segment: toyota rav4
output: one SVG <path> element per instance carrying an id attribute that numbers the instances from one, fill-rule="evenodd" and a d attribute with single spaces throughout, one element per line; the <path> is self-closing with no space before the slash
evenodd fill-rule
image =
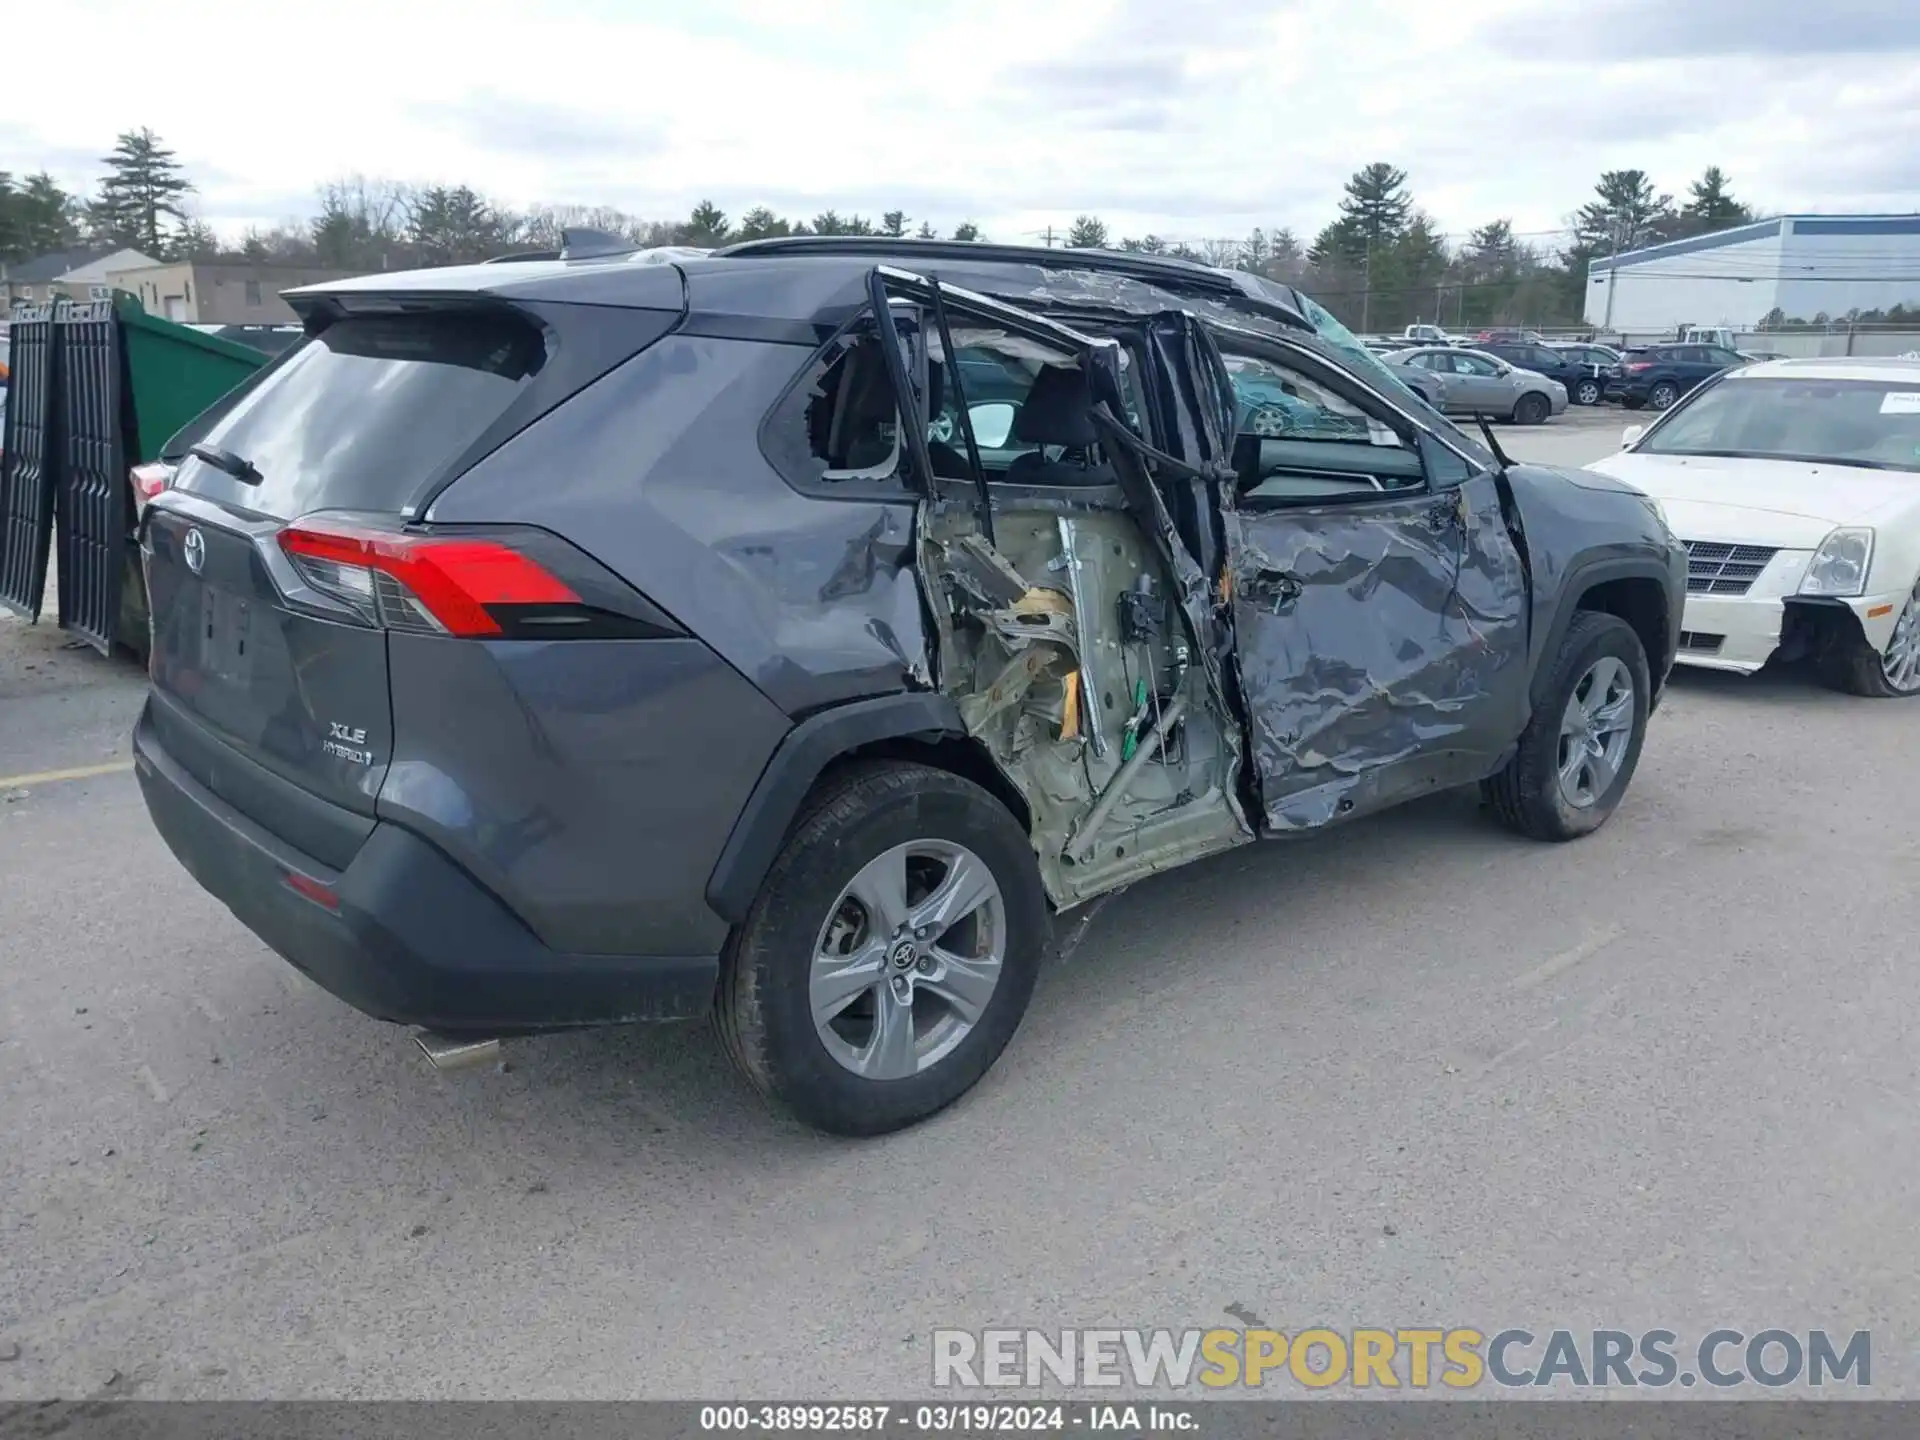
<path id="1" fill-rule="evenodd" d="M 1687 562 L 1653 501 L 1608 477 L 1515 464 L 1427 408 L 1325 312 L 1285 286 L 1165 259 L 904 241 L 789 240 L 694 257 L 592 254 L 344 280 L 290 293 L 306 337 L 175 438 L 171 481 L 144 510 L 140 540 L 153 602 L 149 697 L 135 732 L 136 772 L 158 831 L 194 877 L 291 964 L 360 1011 L 461 1041 L 709 1013 L 747 1078 L 815 1127 L 858 1135 L 902 1128 L 961 1097 L 1010 1043 L 1046 952 L 1079 935 L 1096 902 L 1147 876 L 1267 837 L 1304 837 L 1446 787 L 1479 784 L 1494 818 L 1539 840 L 1568 841 L 1602 826 L 1627 789 L 1677 644 Z"/>

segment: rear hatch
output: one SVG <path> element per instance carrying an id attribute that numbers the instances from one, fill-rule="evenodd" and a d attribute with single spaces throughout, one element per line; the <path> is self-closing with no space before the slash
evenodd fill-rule
<path id="1" fill-rule="evenodd" d="M 158 739 L 181 765 L 222 798 L 327 864 L 343 865 L 373 822 L 374 803 L 392 754 L 387 630 L 484 635 L 500 632 L 489 603 L 543 605 L 576 597 L 513 547 L 470 537 L 426 537 L 406 527 L 411 507 L 434 480 L 455 471 L 535 383 L 549 359 L 546 331 L 529 317 L 503 307 L 346 315 L 303 343 L 205 427 L 166 490 L 148 508 L 143 537 L 153 617 L 151 714 Z"/>

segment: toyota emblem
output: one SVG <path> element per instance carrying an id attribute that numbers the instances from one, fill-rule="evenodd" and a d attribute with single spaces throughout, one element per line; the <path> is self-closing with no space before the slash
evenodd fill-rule
<path id="1" fill-rule="evenodd" d="M 205 560 L 205 542 L 203 532 L 197 528 L 191 528 L 186 534 L 183 546 L 183 554 L 190 571 L 197 575 L 202 572 Z"/>

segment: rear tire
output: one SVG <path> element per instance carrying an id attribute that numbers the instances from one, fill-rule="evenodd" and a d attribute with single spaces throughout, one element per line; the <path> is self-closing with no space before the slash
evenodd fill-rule
<path id="1" fill-rule="evenodd" d="M 1649 392 L 1648 402 L 1656 411 L 1665 411 L 1679 400 L 1679 389 L 1673 383 L 1663 381 L 1655 384 Z"/>
<path id="2" fill-rule="evenodd" d="M 1886 650 L 1877 653 L 1862 639 L 1857 639 L 1826 662 L 1823 678 L 1833 687 L 1864 698 L 1907 699 L 1920 695 L 1920 583 L 1916 583 L 1895 625 Z"/>
<path id="3" fill-rule="evenodd" d="M 115 630 L 115 640 L 144 667 L 148 664 L 151 638 L 149 604 L 142 567 L 137 550 L 132 550 L 125 563 L 120 592 L 119 610 Z"/>
<path id="4" fill-rule="evenodd" d="M 1531 392 L 1522 396 L 1516 403 L 1513 417 L 1515 424 L 1526 425 L 1536 425 L 1544 423 L 1551 413 L 1551 405 L 1546 397 L 1535 392 Z"/>
<path id="5" fill-rule="evenodd" d="M 1556 654 L 1544 662 L 1550 667 L 1544 693 L 1507 768 L 1482 784 L 1483 797 L 1494 814 L 1507 827 L 1536 840 L 1560 842 L 1597 831 L 1616 809 L 1634 774 L 1644 741 L 1651 690 L 1649 665 L 1638 635 L 1624 620 L 1607 613 L 1578 611 Z M 1624 732 L 1592 723 L 1612 709 Z M 1581 742 L 1594 739 L 1604 742 L 1581 763 Z M 1584 722 L 1569 722 L 1576 707 L 1587 717 Z M 1624 733 L 1619 746 L 1611 745 L 1610 736 Z M 1618 691 L 1630 686 L 1622 706 Z"/>
<path id="6" fill-rule="evenodd" d="M 818 786 L 723 956 L 715 1013 L 721 1041 L 738 1068 L 761 1093 L 816 1129 L 844 1136 L 873 1136 L 905 1128 L 944 1109 L 974 1087 L 1007 1046 L 1026 1011 L 1038 974 L 1048 923 L 1045 895 L 1028 837 L 1006 807 L 986 790 L 951 773 L 917 764 L 886 762 L 851 767 Z M 978 893 L 993 895 L 944 929 L 941 919 L 912 927 L 962 873 L 920 853 L 957 858 Z M 893 856 L 901 855 L 904 906 L 889 906 L 867 876 L 885 874 Z M 900 1051 L 883 1043 L 903 1014 L 908 1028 Z M 833 983 L 858 996 L 834 1011 Z"/>

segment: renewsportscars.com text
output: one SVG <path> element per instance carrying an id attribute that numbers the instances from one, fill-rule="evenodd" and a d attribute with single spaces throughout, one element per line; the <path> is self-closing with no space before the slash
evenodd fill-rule
<path id="1" fill-rule="evenodd" d="M 1007 1329 L 933 1331 L 933 1384 L 949 1390 L 1129 1386 L 1141 1390 L 1250 1388 L 1467 1389 L 1482 1387 L 1655 1388 L 1814 1387 L 1871 1385 L 1871 1333 L 1769 1328 L 1750 1333 L 1724 1327 L 1687 1341 L 1673 1331 L 1478 1329 L 1460 1328 L 1311 1328 L 1292 1333 L 1273 1330 Z"/>

